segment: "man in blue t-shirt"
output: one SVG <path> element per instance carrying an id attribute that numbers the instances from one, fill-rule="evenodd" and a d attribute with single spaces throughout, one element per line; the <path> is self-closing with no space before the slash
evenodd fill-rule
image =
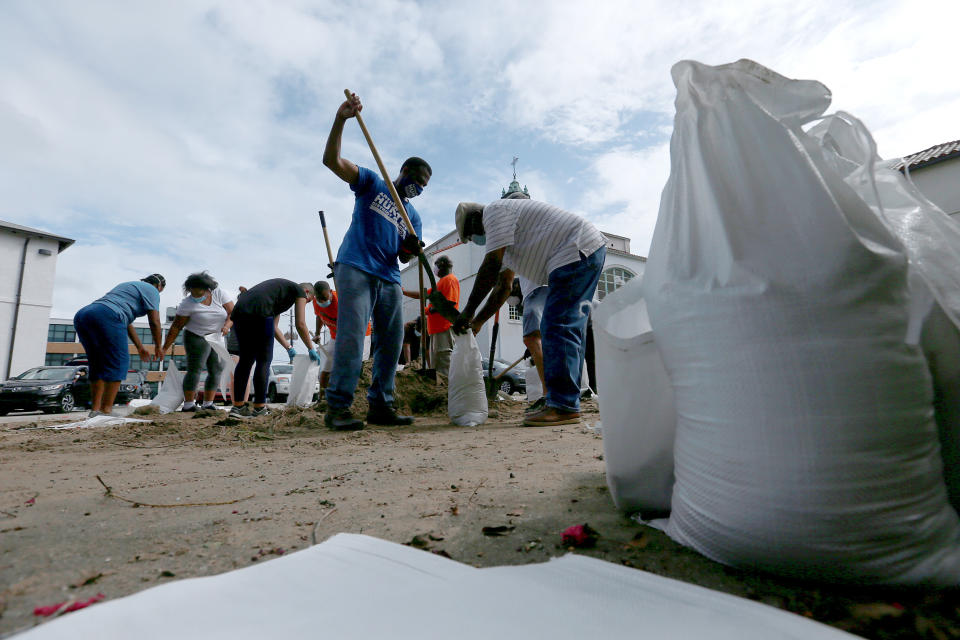
<path id="1" fill-rule="evenodd" d="M 355 196 L 355 205 L 350 226 L 340 247 L 334 269 L 338 296 L 337 343 L 330 382 L 326 392 L 328 408 L 325 418 L 326 426 L 338 430 L 363 429 L 363 422 L 352 415 L 350 409 L 362 367 L 363 343 L 367 325 L 372 316 L 372 347 L 373 363 L 372 380 L 368 393 L 369 409 L 366 419 L 370 424 L 393 425 L 412 425 L 413 417 L 397 415 L 394 406 L 394 380 L 403 337 L 402 298 L 398 260 L 407 263 L 420 253 L 421 220 L 409 200 L 420 194 L 432 175 L 429 163 L 413 156 L 405 161 L 394 184 L 416 233 L 409 232 L 384 180 L 371 170 L 356 165 L 340 156 L 341 140 L 345 122 L 356 115 L 362 108 L 359 98 L 353 93 L 338 109 L 327 141 L 323 159 L 324 165 L 349 185 Z"/>

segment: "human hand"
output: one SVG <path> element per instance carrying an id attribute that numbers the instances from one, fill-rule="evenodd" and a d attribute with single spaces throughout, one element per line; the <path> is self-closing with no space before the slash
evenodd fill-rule
<path id="1" fill-rule="evenodd" d="M 156 345 L 154 351 L 154 359 L 159 361 L 163 360 L 165 351 L 162 345 Z M 145 347 L 141 347 L 140 351 L 141 361 L 150 360 L 150 356 L 149 352 Z"/>
<path id="2" fill-rule="evenodd" d="M 225 323 L 221 330 L 221 334 L 224 336 L 228 335 L 230 331 L 232 324 L 233 323 L 228 322 L 226 323 Z"/>
<path id="3" fill-rule="evenodd" d="M 407 233 L 404 237 L 401 243 L 401 256 L 405 253 L 414 256 L 419 255 L 424 244 L 415 234 Z"/>
<path id="4" fill-rule="evenodd" d="M 483 323 L 475 321 L 470 324 L 470 327 L 474 334 L 475 336 L 481 330 Z"/>
<path id="5" fill-rule="evenodd" d="M 141 345 L 138 349 L 138 353 L 142 361 L 149 361 L 151 358 L 151 354 L 145 346 Z M 160 350 L 161 355 L 163 353 L 162 348 Z"/>
<path id="6" fill-rule="evenodd" d="M 360 100 L 356 93 L 351 93 L 350 98 L 342 103 L 337 112 L 337 116 L 345 120 L 356 116 L 362 109 L 362 105 Z"/>
<path id="7" fill-rule="evenodd" d="M 287 353 L 289 357 L 291 364 L 297 354 L 296 349 L 291 346 L 287 349 Z"/>
<path id="8" fill-rule="evenodd" d="M 320 363 L 321 359 L 316 349 L 311 348 L 308 352 L 308 355 L 311 361 L 316 363 Z"/>
<path id="9" fill-rule="evenodd" d="M 471 329 L 472 315 L 464 313 L 459 315 L 453 324 L 454 332 L 458 334 L 465 334 L 470 327 Z"/>

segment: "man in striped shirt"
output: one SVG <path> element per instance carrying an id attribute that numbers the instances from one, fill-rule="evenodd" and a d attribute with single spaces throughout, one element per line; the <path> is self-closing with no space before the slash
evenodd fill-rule
<path id="1" fill-rule="evenodd" d="M 549 285 L 541 326 L 544 367 L 547 389 L 546 407 L 541 411 L 527 416 L 524 421 L 525 426 L 552 426 L 579 422 L 580 381 L 584 358 L 585 332 L 589 309 L 584 307 L 592 300 L 603 267 L 606 251 L 604 237 L 594 226 L 579 216 L 543 202 L 526 199 L 499 199 L 485 206 L 475 203 L 459 203 L 456 213 L 456 225 L 461 241 L 471 241 L 486 248 L 486 255 L 479 269 L 469 298 L 454 326 L 455 331 L 462 333 L 471 328 L 476 333 L 510 295 L 514 274 L 522 275 L 536 285 Z M 480 311 L 476 310 L 489 292 L 487 302 Z"/>

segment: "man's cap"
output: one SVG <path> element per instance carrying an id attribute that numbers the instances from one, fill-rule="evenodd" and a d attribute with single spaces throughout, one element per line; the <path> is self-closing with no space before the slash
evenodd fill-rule
<path id="1" fill-rule="evenodd" d="M 478 203 L 472 202 L 462 202 L 457 205 L 455 216 L 455 223 L 459 238 L 461 242 L 467 242 L 467 238 L 465 232 L 465 228 L 468 215 L 472 213 L 478 213 L 482 214 L 484 206 Z"/>

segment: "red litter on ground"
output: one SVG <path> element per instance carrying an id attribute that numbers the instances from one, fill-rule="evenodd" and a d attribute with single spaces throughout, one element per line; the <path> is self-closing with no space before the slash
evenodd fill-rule
<path id="1" fill-rule="evenodd" d="M 590 527 L 587 523 L 571 526 L 564 530 L 561 537 L 563 546 L 578 547 L 591 547 L 595 545 L 599 536 L 598 532 Z"/>
<path id="2" fill-rule="evenodd" d="M 66 613 L 85 608 L 104 599 L 106 595 L 99 593 L 85 601 L 66 601 L 51 605 L 42 606 L 36 607 L 33 611 L 34 616 L 48 617 L 52 615 Z"/>

